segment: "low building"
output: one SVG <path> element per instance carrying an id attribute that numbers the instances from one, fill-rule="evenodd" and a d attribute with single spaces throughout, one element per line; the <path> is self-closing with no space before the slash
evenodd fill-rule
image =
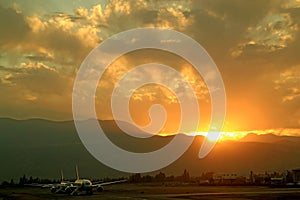
<path id="1" fill-rule="evenodd" d="M 271 178 L 271 186 L 275 186 L 284 185 L 285 183 L 284 178 L 282 177 L 278 178 Z"/>
<path id="2" fill-rule="evenodd" d="M 299 169 L 295 169 L 291 170 L 293 171 L 293 179 L 295 183 L 299 183 L 300 185 L 300 167 Z"/>
<path id="3" fill-rule="evenodd" d="M 232 184 L 236 181 L 238 176 L 236 175 L 238 174 L 228 173 L 217 173 L 219 174 L 214 174 L 213 177 L 214 183 L 219 184 Z"/>

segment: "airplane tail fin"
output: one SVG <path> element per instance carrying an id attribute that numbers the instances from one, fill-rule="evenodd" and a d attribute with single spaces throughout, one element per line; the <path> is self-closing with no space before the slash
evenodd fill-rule
<path id="1" fill-rule="evenodd" d="M 79 180 L 79 176 L 78 167 L 77 164 L 75 169 L 76 171 L 76 179 Z"/>
<path id="2" fill-rule="evenodd" d="M 63 170 L 59 171 L 61 172 L 61 182 L 63 182 L 64 181 Z"/>

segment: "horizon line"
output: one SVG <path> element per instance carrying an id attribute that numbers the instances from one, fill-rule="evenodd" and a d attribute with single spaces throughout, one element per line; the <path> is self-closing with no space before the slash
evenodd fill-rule
<path id="1" fill-rule="evenodd" d="M 251 130 L 223 130 L 219 132 L 221 133 L 238 133 L 251 134 L 261 135 L 272 134 L 278 136 L 300 136 L 300 127 L 279 127 L 277 128 L 265 128 L 259 129 L 255 128 Z M 40 118 L 36 117 L 28 118 L 20 119 L 22 118 L 4 117 L 0 117 L 0 120 L 6 120 L 23 121 L 27 121 L 36 120 L 52 122 L 60 123 L 69 122 L 74 122 L 74 119 L 58 120 L 46 118 Z M 162 133 L 157 135 L 166 136 L 170 136 L 178 134 L 182 134 L 191 136 L 195 135 L 199 135 L 206 136 L 201 133 L 208 133 L 208 131 L 204 130 L 197 130 L 199 131 L 195 131 L 188 133 Z M 89 118 L 91 119 L 84 119 L 80 121 L 84 121 L 93 120 L 102 121 L 117 121 L 113 119 L 95 119 Z M 291 134 L 284 134 L 288 131 L 291 131 L 295 134 L 289 135 Z M 122 121 L 126 123 L 128 122 Z"/>

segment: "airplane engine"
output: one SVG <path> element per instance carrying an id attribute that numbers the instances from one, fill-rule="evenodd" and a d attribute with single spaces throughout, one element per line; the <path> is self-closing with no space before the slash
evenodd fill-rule
<path id="1" fill-rule="evenodd" d="M 100 192 L 102 192 L 104 190 L 102 186 L 98 186 L 100 187 L 97 187 L 97 191 Z"/>
<path id="2" fill-rule="evenodd" d="M 67 187 L 65 190 L 66 193 L 69 194 L 73 191 L 72 190 L 70 187 Z"/>

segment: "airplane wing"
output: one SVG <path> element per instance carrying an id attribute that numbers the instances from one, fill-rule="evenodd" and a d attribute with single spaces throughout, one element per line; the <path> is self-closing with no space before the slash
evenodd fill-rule
<path id="1" fill-rule="evenodd" d="M 100 183 L 91 185 L 94 187 L 98 187 L 108 185 L 119 183 L 123 183 L 128 181 L 126 180 L 117 180 L 119 181 L 115 181 Z"/>
<path id="2" fill-rule="evenodd" d="M 49 188 L 60 185 L 61 184 L 56 183 L 58 184 L 51 184 L 53 183 L 49 184 L 45 184 L 34 183 L 30 184 L 24 184 L 24 186 L 33 187 L 48 188 Z"/>

